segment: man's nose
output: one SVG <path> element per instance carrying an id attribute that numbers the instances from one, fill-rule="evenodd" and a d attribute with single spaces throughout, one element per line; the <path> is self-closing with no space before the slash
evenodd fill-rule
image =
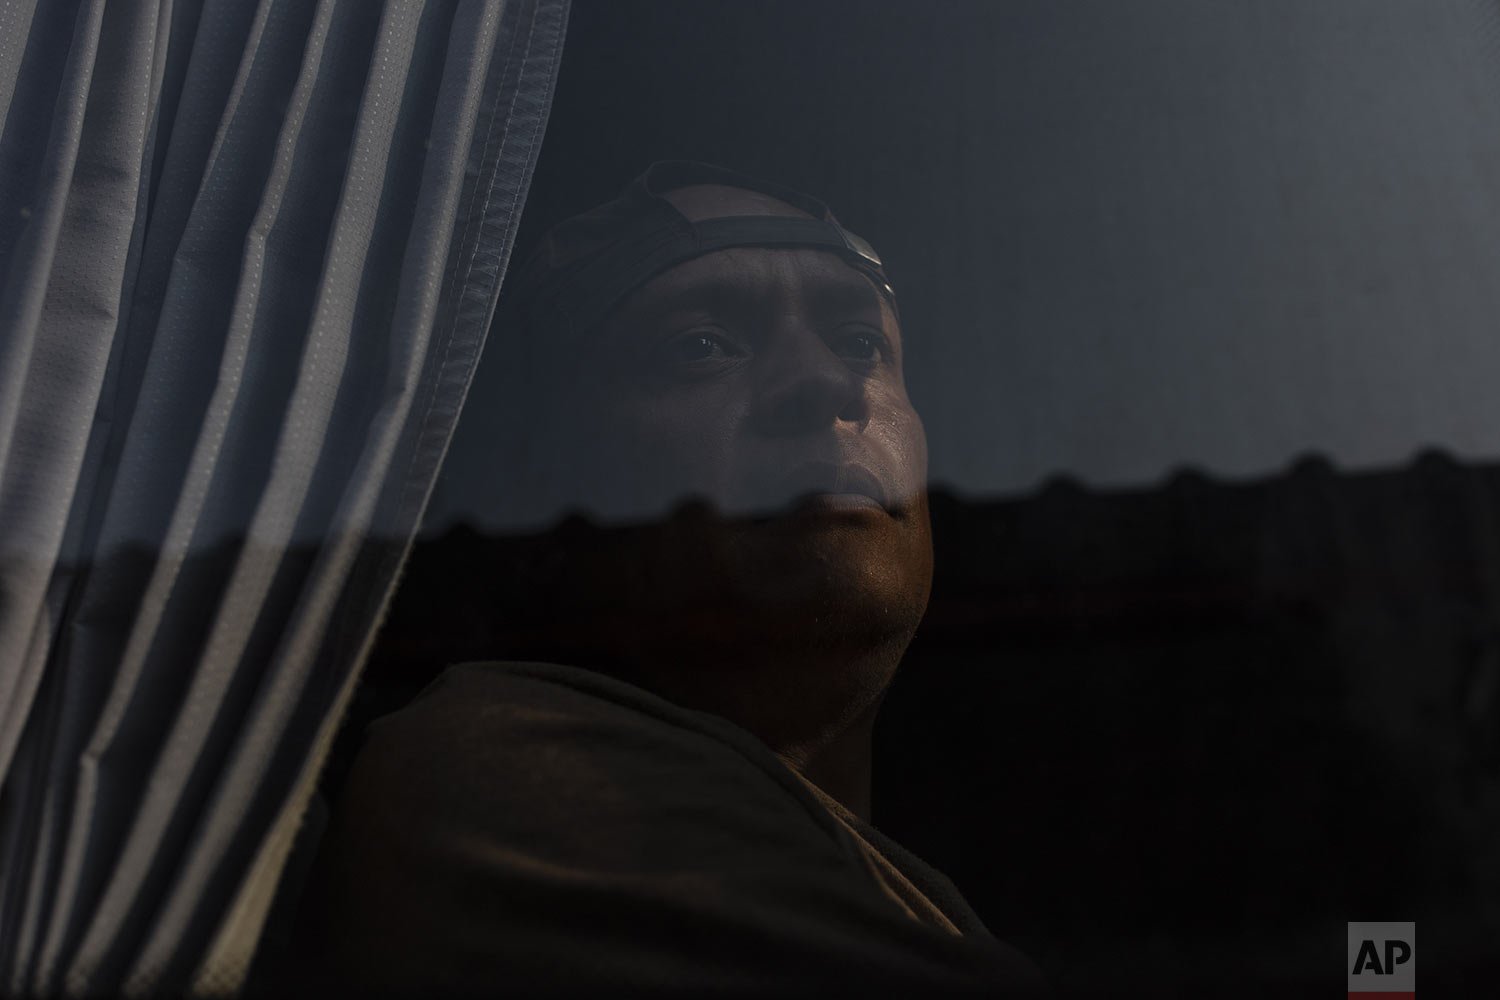
<path id="1" fill-rule="evenodd" d="M 824 429 L 841 420 L 857 423 L 862 430 L 870 416 L 862 379 L 829 346 L 816 332 L 804 329 L 779 332 L 762 354 L 762 370 L 756 401 L 756 423 L 764 433 L 777 436 L 798 434 Z"/>

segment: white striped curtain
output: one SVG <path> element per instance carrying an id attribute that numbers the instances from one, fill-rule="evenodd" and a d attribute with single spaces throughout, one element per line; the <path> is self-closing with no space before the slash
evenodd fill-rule
<path id="1" fill-rule="evenodd" d="M 564 0 L 12 0 L 0 5 L 0 783 L 0 994 L 226 992 L 240 987 L 298 821 L 424 507 L 484 341 L 547 116 L 568 11 Z"/>

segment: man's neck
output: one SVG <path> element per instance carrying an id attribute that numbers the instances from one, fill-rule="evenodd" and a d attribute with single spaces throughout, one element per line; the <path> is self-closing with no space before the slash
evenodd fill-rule
<path id="1" fill-rule="evenodd" d="M 848 728 L 820 747 L 777 750 L 777 756 L 790 768 L 834 799 L 855 815 L 868 822 L 871 817 L 872 759 L 872 734 L 877 705 L 859 718 Z"/>
<path id="2" fill-rule="evenodd" d="M 756 651 L 729 663 L 721 655 L 689 675 L 714 679 L 713 687 L 697 691 L 666 692 L 668 699 L 726 717 L 762 740 L 784 763 L 862 819 L 870 820 L 874 721 L 909 638 L 901 635 L 858 650 L 823 649 L 799 654 L 790 650 Z M 827 683 L 810 683 L 809 678 L 822 678 Z"/>

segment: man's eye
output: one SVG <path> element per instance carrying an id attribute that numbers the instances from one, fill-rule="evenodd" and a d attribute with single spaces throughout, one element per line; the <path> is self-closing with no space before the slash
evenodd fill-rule
<path id="1" fill-rule="evenodd" d="M 881 361 L 889 356 L 889 344 L 883 334 L 869 329 L 840 330 L 832 339 L 832 346 L 841 357 L 851 360 L 869 363 Z"/>
<path id="2" fill-rule="evenodd" d="M 723 337 L 712 332 L 694 331 L 674 338 L 665 344 L 662 352 L 665 360 L 673 363 L 684 364 L 716 360 L 736 354 L 733 344 Z"/>

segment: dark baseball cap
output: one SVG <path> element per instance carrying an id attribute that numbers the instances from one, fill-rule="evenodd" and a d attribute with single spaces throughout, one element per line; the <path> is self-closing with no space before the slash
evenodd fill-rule
<path id="1" fill-rule="evenodd" d="M 869 243 L 842 227 L 824 203 L 804 193 L 711 164 L 675 160 L 655 162 L 629 184 L 616 199 L 558 224 L 545 235 L 507 291 L 508 311 L 522 318 L 528 328 L 566 339 L 578 338 L 595 328 L 628 294 L 656 276 L 685 261 L 730 247 L 813 248 L 836 253 L 869 278 L 895 309 L 895 299 L 880 258 Z M 662 195 L 684 187 L 707 184 L 722 185 L 763 193 L 806 212 L 809 217 L 754 215 L 690 220 Z"/>

